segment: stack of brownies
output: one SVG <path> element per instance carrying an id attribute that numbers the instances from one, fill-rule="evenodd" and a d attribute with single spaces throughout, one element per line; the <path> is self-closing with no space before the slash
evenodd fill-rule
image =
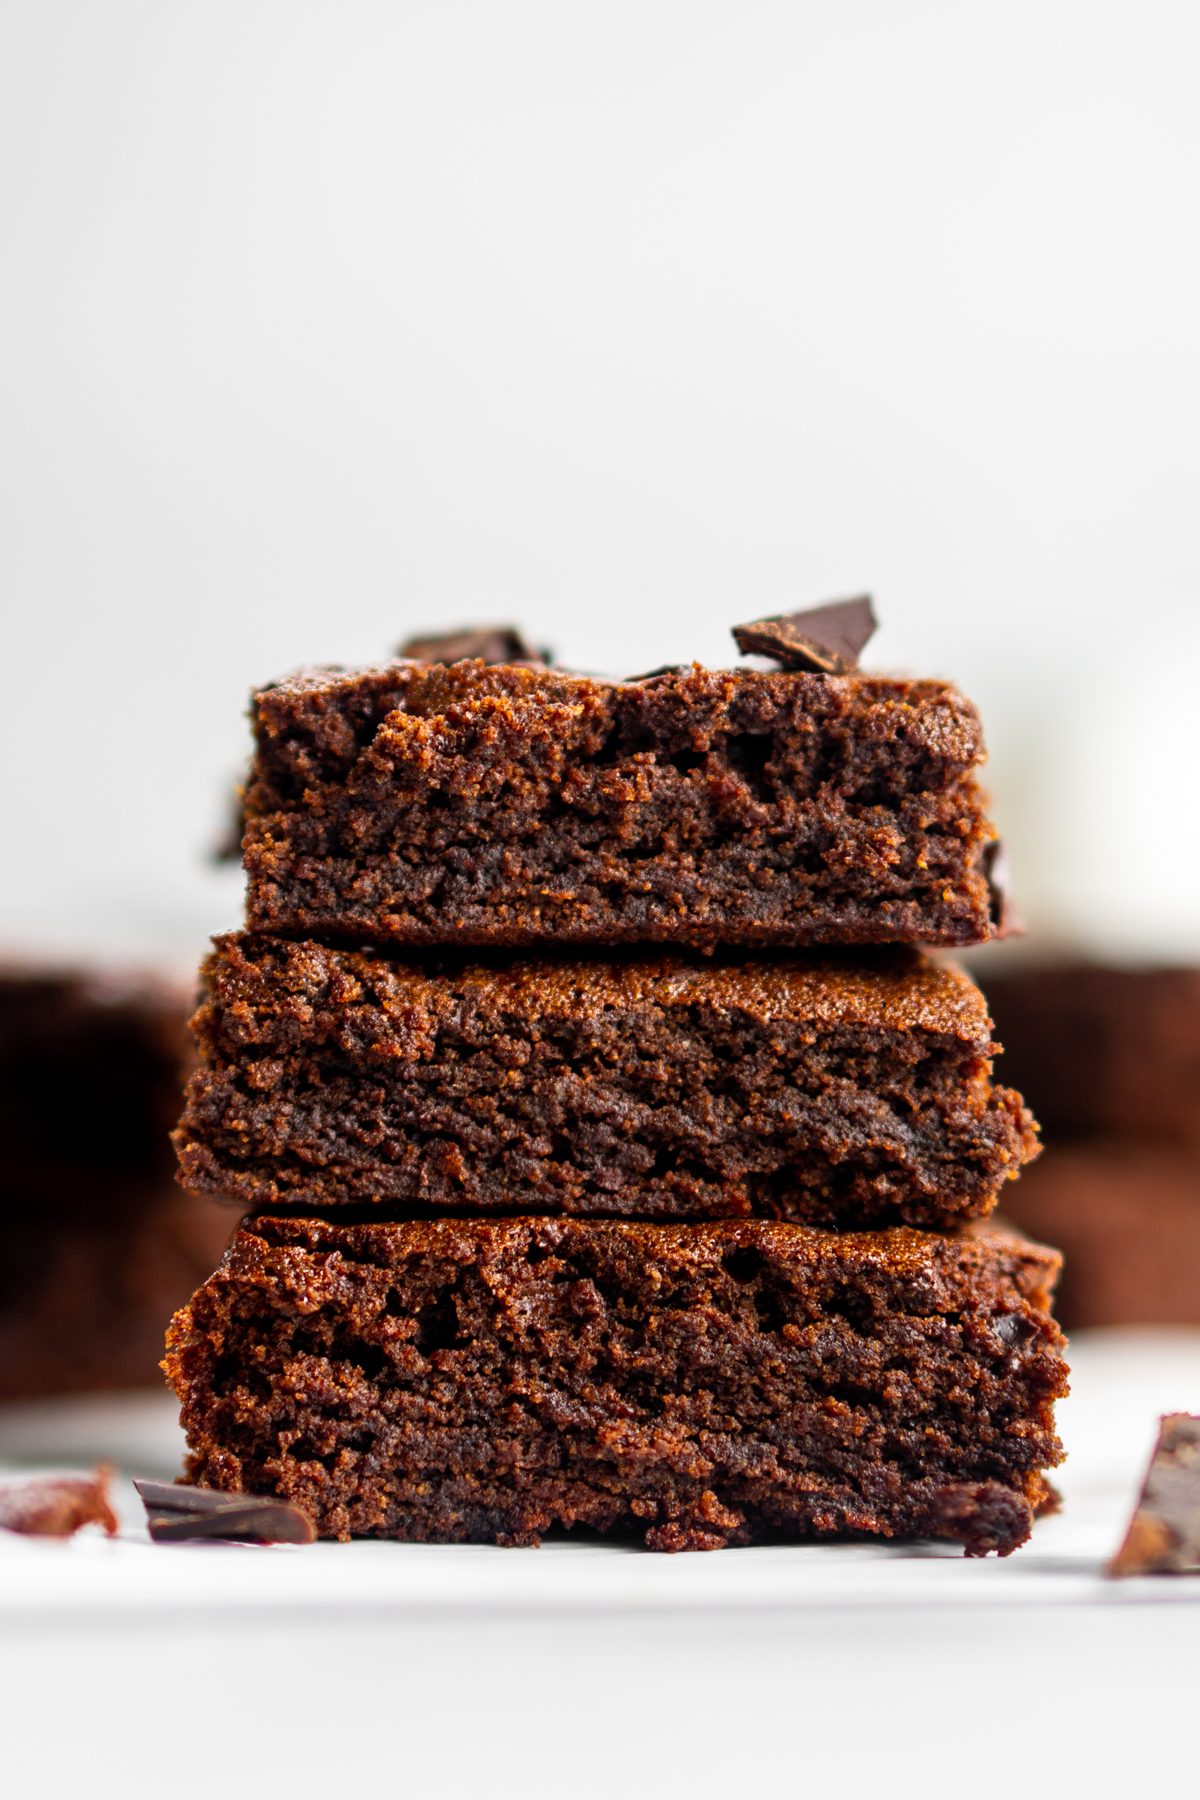
<path id="1" fill-rule="evenodd" d="M 1043 1473 L 1060 1459 L 1052 1406 L 1065 1387 L 1061 1337 L 1048 1309 L 1058 1256 L 983 1222 L 1036 1143 L 1019 1096 L 991 1082 L 991 1026 L 982 996 L 964 974 L 913 947 L 977 944 L 998 933 L 993 837 L 975 781 L 983 750 L 976 712 L 951 686 L 857 673 L 871 609 L 858 601 L 739 629 L 739 647 L 772 660 L 716 672 L 693 665 L 611 682 L 553 669 L 510 632 L 422 643 L 382 669 L 308 671 L 258 693 L 244 844 L 250 930 L 216 940 L 195 1025 L 201 1056 L 176 1139 L 185 1183 L 249 1208 L 220 1267 L 172 1323 L 166 1367 L 183 1404 L 193 1482 L 297 1502 L 325 1535 L 531 1543 L 555 1526 L 636 1532 L 669 1551 L 830 1533 L 948 1538 L 974 1553 L 1013 1550 L 1054 1495 Z"/>

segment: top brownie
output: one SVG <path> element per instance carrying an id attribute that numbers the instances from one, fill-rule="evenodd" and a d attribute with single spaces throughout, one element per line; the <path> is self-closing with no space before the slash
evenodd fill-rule
<path id="1" fill-rule="evenodd" d="M 477 658 L 447 665 L 404 660 L 371 670 L 306 670 L 255 695 L 256 752 L 245 801 L 249 926 L 277 934 L 381 944 L 491 946 L 666 944 L 704 950 L 719 944 L 787 948 L 832 944 L 971 945 L 998 934 L 998 903 L 988 875 L 995 844 L 975 776 L 984 754 L 977 712 L 951 685 L 870 675 L 684 667 L 620 682 L 515 662 L 496 665 Z"/>

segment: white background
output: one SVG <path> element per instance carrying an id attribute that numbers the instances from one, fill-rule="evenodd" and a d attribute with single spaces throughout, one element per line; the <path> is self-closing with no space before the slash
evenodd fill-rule
<path id="1" fill-rule="evenodd" d="M 0 595 L 4 596 L 0 940 L 197 956 L 203 933 L 236 918 L 237 888 L 202 862 L 242 757 L 247 689 L 304 661 L 372 659 L 416 626 L 511 614 L 575 666 L 623 673 L 690 657 L 727 661 L 735 619 L 870 587 L 884 621 L 871 661 L 959 679 L 986 714 L 997 803 L 1034 933 L 1145 955 L 1200 955 L 1194 680 L 1200 654 L 1196 436 L 1200 396 L 1200 8 L 1191 0 L 590 0 L 273 0 L 0 0 Z M 176 1618 L 172 1633 L 29 1622 L 9 1646 L 20 1681 L 0 1697 L 24 1725 L 21 1794 L 53 1794 L 67 1765 L 97 1791 L 268 1793 L 286 1773 L 298 1793 L 534 1793 L 729 1793 L 1023 1791 L 1168 1771 L 1195 1682 L 1194 1608 L 906 1613 L 562 1621 Z"/>
<path id="2" fill-rule="evenodd" d="M 201 865 L 241 756 L 248 688 L 305 661 L 375 659 L 415 625 L 513 614 L 576 666 L 627 673 L 674 659 L 729 660 L 735 619 L 871 587 L 884 620 L 871 660 L 957 678 L 982 705 L 993 746 L 993 782 L 1026 913 L 1037 932 L 1144 955 L 1200 954 L 1194 683 L 1200 648 L 1196 433 L 1200 396 L 1200 10 L 1189 0 L 728 0 L 390 0 L 202 0 L 8 0 L 0 9 L 0 586 L 5 605 L 2 938 L 182 948 L 236 917 L 237 895 Z"/>

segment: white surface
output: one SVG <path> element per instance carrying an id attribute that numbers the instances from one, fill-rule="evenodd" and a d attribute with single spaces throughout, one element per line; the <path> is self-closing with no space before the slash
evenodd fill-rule
<path id="1" fill-rule="evenodd" d="M 135 1609 L 325 1607 L 402 1612 L 437 1610 L 796 1608 L 833 1605 L 900 1606 L 959 1605 L 1200 1603 L 1200 1581 L 1108 1582 L 1101 1565 L 1117 1546 L 1162 1410 L 1200 1410 L 1200 1333 L 1089 1333 L 1072 1345 L 1073 1393 L 1061 1408 L 1061 1431 L 1070 1455 L 1057 1480 L 1065 1499 L 1062 1512 L 1039 1523 L 1030 1544 L 1008 1559 L 967 1559 L 949 1546 L 822 1545 L 757 1547 L 706 1555 L 654 1556 L 632 1545 L 552 1539 L 537 1550 L 362 1543 L 267 1549 L 239 1546 L 152 1546 L 145 1533 L 140 1503 L 124 1479 L 117 1488 L 124 1526 L 116 1542 L 90 1532 L 68 1546 L 0 1534 L 0 1614 L 100 1611 L 109 1618 Z M 0 1410 L 0 1446 L 7 1471 L 71 1457 L 82 1465 L 104 1453 L 131 1474 L 174 1475 L 182 1447 L 171 1397 L 151 1396 Z"/>
<path id="2" fill-rule="evenodd" d="M 871 659 L 956 677 L 981 704 L 993 749 L 992 784 L 1030 928 L 1152 954 L 1200 954 L 1200 835 L 1173 828 L 1194 813 L 1200 746 L 1192 721 L 1200 639 L 1195 423 L 1200 407 L 1200 237 L 1195 230 L 1200 12 L 1193 0 L 1011 0 L 1002 7 L 929 0 L 215 0 L 5 0 L 0 16 L 0 584 L 6 616 L 0 826 L 15 863 L 0 891 L 3 938 L 184 948 L 236 920 L 237 895 L 201 865 L 242 754 L 248 689 L 304 661 L 373 659 L 412 626 L 513 613 L 578 666 L 626 672 L 684 658 L 729 659 L 728 624 L 762 610 L 873 587 L 884 619 Z"/>
<path id="3" fill-rule="evenodd" d="M 856 1546 L 745 1550 L 671 1558 L 570 1540 L 527 1551 L 364 1544 L 288 1549 L 149 1546 L 128 1489 L 122 1539 L 39 1545 L 0 1534 L 0 1702 L 6 1711 L 0 1770 L 14 1772 L 17 1794 L 142 1793 L 154 1782 L 174 1796 L 308 1794 L 430 1795 L 799 1794 L 994 1794 L 1142 1790 L 1151 1778 L 1189 1779 L 1193 1760 L 1178 1747 L 1200 1675 L 1200 1579 L 1105 1582 L 1099 1567 L 1118 1541 L 1162 1410 L 1200 1407 L 1200 1333 L 1108 1333 L 1081 1338 L 1074 1347 L 1075 1388 L 1061 1415 L 1070 1454 L 1061 1479 L 1066 1505 L 1011 1559 L 971 1562 L 951 1553 Z M 170 1469 L 179 1448 L 169 1401 L 7 1409 L 0 1421 L 7 1470 L 108 1452 L 145 1471 Z"/>

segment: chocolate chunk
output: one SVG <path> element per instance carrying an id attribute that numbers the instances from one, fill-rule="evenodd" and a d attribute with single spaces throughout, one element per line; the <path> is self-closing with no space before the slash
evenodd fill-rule
<path id="1" fill-rule="evenodd" d="M 758 653 L 775 659 L 786 668 L 828 673 L 847 673 L 857 668 L 859 655 L 877 626 L 870 597 L 863 596 L 733 627 L 733 634 L 742 654 Z"/>
<path id="2" fill-rule="evenodd" d="M 1200 1573 L 1200 1417 L 1179 1413 L 1162 1417 L 1159 1436 L 1126 1537 L 1108 1567 L 1107 1574 L 1118 1577 L 1152 1573 L 1173 1574 Z"/>
<path id="3" fill-rule="evenodd" d="M 691 665 L 681 664 L 674 665 L 661 665 L 649 671 L 624 677 L 623 684 L 627 685 L 655 681 L 667 676 L 684 672 Z"/>
<path id="4" fill-rule="evenodd" d="M 181 1542 L 207 1539 L 265 1544 L 280 1543 L 307 1544 L 315 1540 L 315 1528 L 309 1516 L 295 1505 L 272 1498 L 137 1479 L 134 1484 L 146 1507 L 148 1532 L 155 1542 Z"/>
<path id="5" fill-rule="evenodd" d="M 110 1504 L 109 1493 L 112 1470 L 101 1464 L 90 1477 L 53 1476 L 32 1479 L 0 1486 L 0 1527 L 20 1534 L 64 1538 L 89 1525 L 99 1525 L 111 1537 L 117 1532 L 118 1522 Z"/>
<path id="6" fill-rule="evenodd" d="M 477 660 L 494 665 L 520 663 L 536 666 L 549 666 L 552 659 L 550 651 L 533 649 L 515 627 L 465 628 L 456 632 L 413 637 L 400 646 L 398 654 L 403 659 L 425 663 L 449 664 L 464 660 Z"/>
<path id="7" fill-rule="evenodd" d="M 1003 840 L 995 838 L 985 845 L 982 855 L 982 867 L 989 894 L 989 913 L 994 929 L 994 938 L 1023 935 L 1024 925 L 1013 904 L 1009 888 L 1010 872 L 1008 853 Z"/>
<path id="8" fill-rule="evenodd" d="M 1022 1313 L 1010 1313 L 1000 1316 L 995 1322 L 995 1333 L 1005 1345 L 1013 1349 L 1021 1348 L 1038 1334 L 1038 1327 Z"/>

